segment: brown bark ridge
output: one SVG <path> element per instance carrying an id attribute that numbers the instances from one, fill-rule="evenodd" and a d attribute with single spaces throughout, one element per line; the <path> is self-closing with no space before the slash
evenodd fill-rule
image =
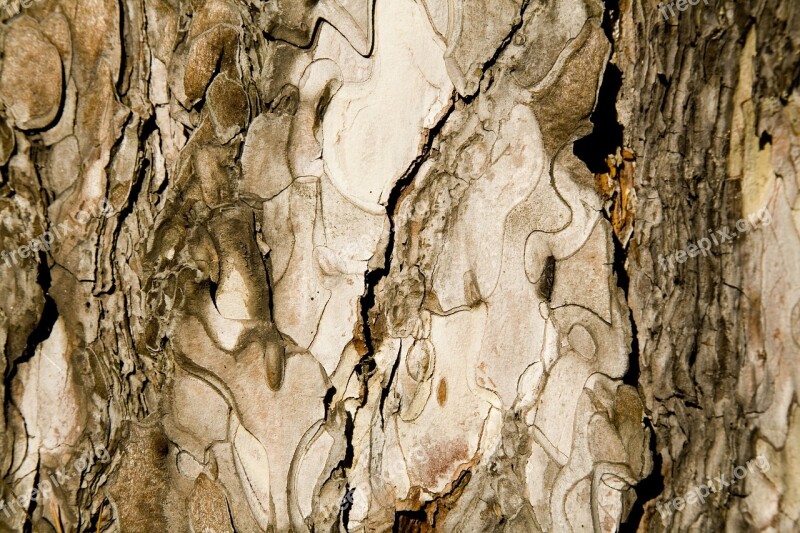
<path id="1" fill-rule="evenodd" d="M 796 531 L 799 514 L 797 457 L 800 441 L 798 410 L 798 269 L 798 145 L 800 13 L 794 3 L 775 1 L 678 3 L 666 21 L 655 2 L 622 1 L 616 7 L 613 62 L 623 73 L 616 106 L 624 133 L 624 145 L 636 154 L 636 212 L 633 236 L 626 251 L 624 268 L 631 278 L 627 295 L 638 338 L 639 388 L 653 426 L 661 480 L 654 477 L 640 530 L 731 530 Z M 707 487 L 705 502 L 683 505 L 674 499 L 698 495 Z M 697 250 L 701 238 L 709 251 Z"/>

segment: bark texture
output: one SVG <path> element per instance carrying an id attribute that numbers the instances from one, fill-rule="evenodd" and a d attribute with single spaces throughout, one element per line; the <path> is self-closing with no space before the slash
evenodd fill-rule
<path id="1" fill-rule="evenodd" d="M 800 524 L 800 412 L 797 407 L 800 342 L 800 60 L 800 11 L 788 1 L 684 3 L 660 12 L 654 1 L 538 0 L 30 0 L 3 5 L 0 32 L 0 311 L 2 527 L 14 531 L 439 531 L 796 530 Z"/>
<path id="2" fill-rule="evenodd" d="M 800 101 L 799 82 L 800 12 L 794 4 L 777 1 L 701 3 L 665 21 L 651 2 L 620 2 L 613 61 L 623 73 L 617 103 L 625 145 L 637 154 L 635 232 L 627 250 L 625 268 L 630 277 L 628 298 L 638 339 L 639 387 L 655 432 L 655 450 L 662 477 L 652 480 L 654 490 L 664 491 L 650 502 L 641 530 L 726 530 L 793 531 L 800 520 L 797 452 L 800 442 L 798 391 L 800 252 L 800 158 Z M 680 496 L 724 474 L 704 503 L 662 516 L 655 506 Z M 714 234 L 709 252 L 659 265 L 659 256 L 668 256 Z M 760 456 L 767 470 L 751 469 L 738 481 L 733 471 Z"/>

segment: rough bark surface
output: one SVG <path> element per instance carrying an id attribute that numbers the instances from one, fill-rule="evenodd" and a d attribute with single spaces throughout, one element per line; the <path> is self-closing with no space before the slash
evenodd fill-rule
<path id="1" fill-rule="evenodd" d="M 14 0 L 0 10 L 0 364 L 3 371 L 0 526 L 11 531 L 439 531 L 796 530 L 800 525 L 800 413 L 796 401 L 800 378 L 800 60 L 800 10 L 786 0 L 701 2 L 660 9 L 654 1 L 542 0 Z M 722 474 L 729 486 L 708 484 Z"/>
<path id="2" fill-rule="evenodd" d="M 625 268 L 630 276 L 628 296 L 638 340 L 639 387 L 655 432 L 655 448 L 662 478 L 652 478 L 653 493 L 641 530 L 722 530 L 797 531 L 800 514 L 798 456 L 800 433 L 798 402 L 800 339 L 800 195 L 800 89 L 800 11 L 794 2 L 769 1 L 700 3 L 665 20 L 651 2 L 620 2 L 615 29 L 614 62 L 623 74 L 617 104 L 625 145 L 637 154 L 635 233 L 628 247 Z M 667 502 L 724 475 L 702 505 L 691 505 L 679 512 L 660 513 L 655 504 Z M 682 261 L 659 260 L 713 235 L 709 252 Z M 732 475 L 735 469 L 758 457 L 766 468 L 749 469 L 741 480 Z"/>

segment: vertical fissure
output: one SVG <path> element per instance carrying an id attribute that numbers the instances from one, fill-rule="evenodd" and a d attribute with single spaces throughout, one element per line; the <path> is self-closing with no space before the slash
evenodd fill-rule
<path id="1" fill-rule="evenodd" d="M 593 128 L 589 134 L 574 143 L 573 152 L 583 162 L 593 174 L 598 175 L 609 171 L 609 159 L 613 159 L 615 153 L 622 149 L 624 128 L 618 119 L 616 106 L 622 86 L 622 71 L 614 62 L 614 53 L 616 49 L 615 30 L 619 23 L 619 0 L 604 0 L 605 8 L 601 25 L 613 51 L 606 66 L 599 90 L 596 106 L 590 118 Z M 652 471 L 633 488 L 636 498 L 625 520 L 620 525 L 620 532 L 633 532 L 637 530 L 644 515 L 645 505 L 659 496 L 664 491 L 664 480 L 661 470 L 662 460 L 656 445 L 656 435 L 651 421 L 645 412 L 643 423 L 649 431 L 649 451 L 654 459 Z M 617 287 L 623 291 L 626 303 L 630 303 L 630 277 L 626 267 L 629 239 L 621 240 L 620 236 L 612 232 L 614 251 L 612 266 Z M 631 344 L 628 359 L 628 369 L 622 380 L 624 384 L 640 389 L 640 352 L 638 329 L 633 315 L 629 308 L 628 318 L 631 328 Z M 605 210 L 604 215 L 613 226 L 613 219 Z M 621 191 L 617 191 L 616 202 L 622 202 Z"/>

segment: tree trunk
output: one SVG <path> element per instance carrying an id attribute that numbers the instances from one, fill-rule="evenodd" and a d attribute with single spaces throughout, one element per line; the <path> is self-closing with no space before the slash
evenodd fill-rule
<path id="1" fill-rule="evenodd" d="M 800 411 L 797 407 L 800 342 L 800 87 L 800 12 L 787 0 L 676 2 L 565 0 L 125 0 L 13 0 L 2 8 L 0 80 L 0 337 L 3 396 L 0 525 L 12 531 L 437 531 L 796 530 L 800 525 Z"/>

